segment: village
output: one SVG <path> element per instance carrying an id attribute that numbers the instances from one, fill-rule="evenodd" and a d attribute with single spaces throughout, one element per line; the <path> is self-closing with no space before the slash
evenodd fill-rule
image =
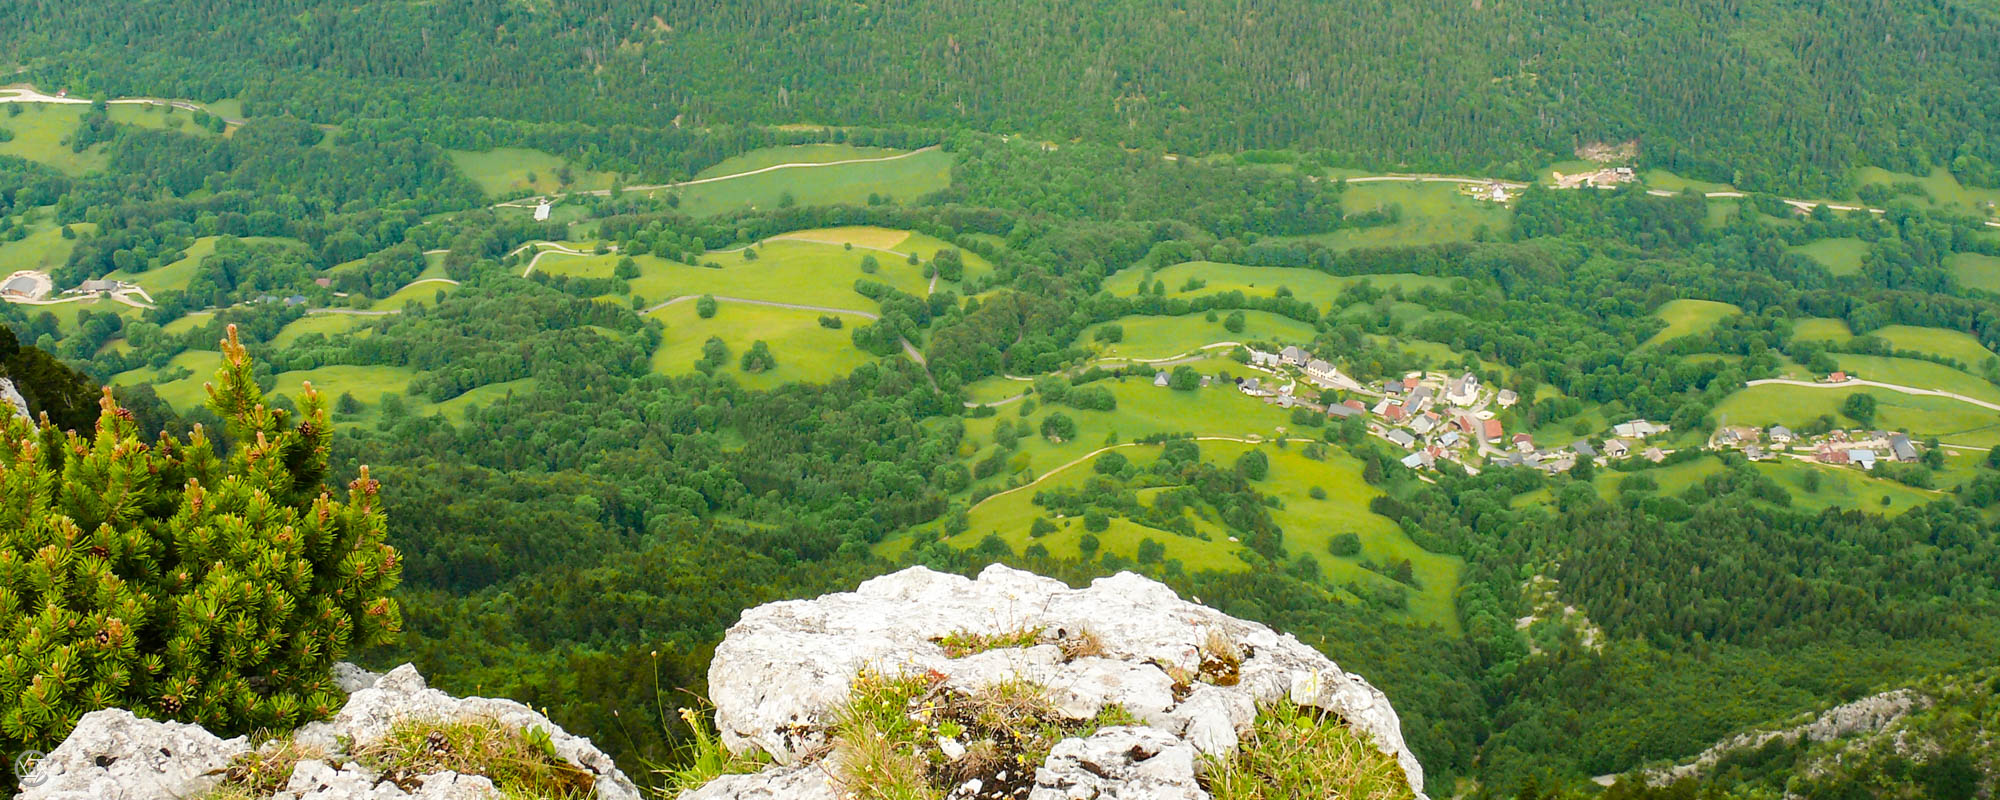
<path id="1" fill-rule="evenodd" d="M 1235 379 L 1236 390 L 1282 408 L 1296 408 L 1326 415 L 1329 423 L 1359 417 L 1370 434 L 1408 452 L 1400 462 L 1412 470 L 1428 470 L 1448 461 L 1475 475 L 1483 468 L 1526 467 L 1552 474 L 1566 472 L 1583 458 L 1603 467 L 1632 457 L 1660 464 L 1676 451 L 1660 443 L 1673 428 L 1664 423 L 1635 419 L 1613 425 L 1604 439 L 1585 437 L 1553 446 L 1537 443 L 1528 432 L 1507 432 L 1499 413 L 1522 401 L 1513 390 L 1489 387 L 1472 373 L 1412 372 L 1402 377 L 1365 385 L 1339 371 L 1333 364 L 1298 346 L 1286 346 L 1273 353 L 1248 347 L 1245 365 L 1258 374 Z M 1705 443 L 1706 450 L 1739 452 L 1752 461 L 1789 457 L 1827 466 L 1871 469 L 1883 462 L 1913 463 L 1922 459 L 1920 448 L 1907 434 L 1887 431 L 1831 430 L 1807 438 L 1779 424 L 1765 428 L 1723 426 Z M 1845 372 L 1827 375 L 1822 382 L 1839 383 L 1851 380 Z M 1161 372 L 1154 383 L 1165 387 L 1166 373 Z"/>

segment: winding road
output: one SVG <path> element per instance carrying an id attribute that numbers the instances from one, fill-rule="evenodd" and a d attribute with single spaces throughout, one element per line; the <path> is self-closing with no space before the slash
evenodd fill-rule
<path id="1" fill-rule="evenodd" d="M 1911 395 L 1941 397 L 1960 401 L 1995 411 L 2000 411 L 2000 404 L 1985 401 L 1954 393 L 1860 379 L 1851 378 L 1843 382 L 1829 383 L 1788 379 L 1763 379 L 1747 381 L 1745 386 L 1776 385 L 1795 386 L 1805 388 L 1836 389 L 1860 386 L 1880 388 Z"/>

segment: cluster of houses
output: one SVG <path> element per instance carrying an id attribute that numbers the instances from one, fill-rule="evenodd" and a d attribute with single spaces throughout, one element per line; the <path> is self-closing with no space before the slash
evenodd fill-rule
<path id="1" fill-rule="evenodd" d="M 61 295 L 70 296 L 105 295 L 127 292 L 136 289 L 136 285 L 122 281 L 103 279 L 85 280 L 77 286 L 63 291 Z"/>
<path id="2" fill-rule="evenodd" d="M 1711 450 L 1738 450 L 1751 460 L 1775 459 L 1787 453 L 1796 458 L 1812 460 L 1822 464 L 1841 466 L 1854 465 L 1870 471 L 1882 461 L 1909 463 L 1921 460 L 1921 452 L 1908 435 L 1900 432 L 1835 430 L 1815 437 L 1801 437 L 1781 424 L 1765 428 L 1726 425 L 1718 430 L 1708 443 Z"/>

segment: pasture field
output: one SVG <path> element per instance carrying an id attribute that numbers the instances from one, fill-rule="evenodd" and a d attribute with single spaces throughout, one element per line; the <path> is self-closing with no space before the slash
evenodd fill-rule
<path id="1" fill-rule="evenodd" d="M 1653 479 L 1659 488 L 1654 493 L 1661 496 L 1673 496 L 1704 482 L 1708 476 L 1723 472 L 1723 464 L 1716 458 L 1708 457 L 1662 467 L 1651 468 L 1635 472 L 1625 472 L 1606 468 L 1597 470 L 1592 477 L 1592 485 L 1599 497 L 1613 501 L 1626 493 L 1620 489 L 1621 482 L 1630 476 L 1643 474 Z M 1518 508 L 1536 505 L 1553 510 L 1556 506 L 1554 492 L 1547 487 L 1515 496 L 1511 506 Z M 1565 445 L 1574 439 L 1563 440 Z"/>
<path id="2" fill-rule="evenodd" d="M 1946 257 L 1946 264 L 1961 287 L 1991 292 L 2000 293 L 2000 258 L 1976 253 L 1956 253 Z"/>
<path id="3" fill-rule="evenodd" d="M 418 374 L 417 370 L 407 367 L 379 366 L 333 365 L 307 370 L 288 371 L 276 375 L 276 382 L 271 393 L 291 395 L 295 400 L 302 394 L 302 384 L 309 381 L 331 407 L 342 393 L 352 394 L 358 401 L 372 406 L 379 404 L 385 395 L 391 393 L 406 393 L 409 382 Z M 420 404 L 421 399 L 411 398 Z"/>
<path id="4" fill-rule="evenodd" d="M 1679 299 L 1665 303 L 1654 312 L 1654 316 L 1666 322 L 1667 326 L 1641 346 L 1647 346 L 1706 331 L 1713 327 L 1724 318 L 1741 313 L 1741 309 L 1733 304 L 1712 301 L 1688 299 Z"/>
<path id="5" fill-rule="evenodd" d="M 999 401 L 1018 395 L 1032 386 L 1031 382 L 1011 380 L 1000 376 L 992 376 L 965 385 L 968 402 L 981 403 Z M 1006 406 L 1001 406 L 1001 413 L 1009 413 Z"/>
<path id="6" fill-rule="evenodd" d="M 1962 371 L 1928 361 L 1890 357 L 1847 354 L 1833 354 L 1839 366 L 1853 376 L 1874 381 L 1948 392 L 2000 404 L 2000 387 L 1980 378 Z"/>
<path id="7" fill-rule="evenodd" d="M 1816 341 L 1843 342 L 1853 336 L 1845 320 L 1837 318 L 1804 318 L 1793 321 L 1793 338 L 1802 341 Z"/>
<path id="8" fill-rule="evenodd" d="M 788 195 L 796 205 L 810 206 L 844 204 L 865 205 L 871 195 L 908 202 L 949 186 L 952 157 L 942 150 L 928 150 L 897 160 L 785 169 L 694 185 L 686 185 L 653 191 L 679 194 L 679 211 L 694 216 L 706 216 L 743 208 L 771 208 L 780 206 Z"/>
<path id="9" fill-rule="evenodd" d="M 873 253 L 886 266 L 887 259 L 905 259 L 913 252 L 926 262 L 933 260 L 940 251 L 957 250 L 965 266 L 965 278 L 981 276 L 992 272 L 992 265 L 984 257 L 936 237 L 916 232 L 872 226 L 843 226 L 795 231 L 767 238 L 764 243 L 775 241 L 798 241 L 842 246 L 843 250 L 850 245 L 857 250 L 882 251 Z M 939 280 L 940 288 L 956 283 Z"/>
<path id="10" fill-rule="evenodd" d="M 162 292 L 168 290 L 185 290 L 197 272 L 202 260 L 215 251 L 218 237 L 199 237 L 184 252 L 183 257 L 172 263 L 142 272 L 130 273 L 124 270 L 115 271 L 105 276 L 109 279 L 126 281 L 140 286 L 156 297 Z"/>
<path id="11" fill-rule="evenodd" d="M 417 279 L 396 292 L 370 305 L 368 310 L 400 310 L 414 302 L 434 306 L 439 293 L 450 294 L 458 290 L 458 285 L 440 281 Z"/>
<path id="12" fill-rule="evenodd" d="M 1106 359 L 1161 359 L 1181 355 L 1213 343 L 1226 341 L 1245 342 L 1262 340 L 1309 345 L 1317 331 L 1312 325 L 1268 312 L 1244 311 L 1245 327 L 1240 333 L 1232 333 L 1225 328 L 1223 322 L 1229 312 L 1217 311 L 1215 322 L 1208 322 L 1205 313 L 1175 316 L 1129 315 L 1109 323 L 1100 323 L 1085 330 L 1079 340 L 1083 345 L 1097 347 L 1099 357 Z M 1102 343 L 1095 340 L 1096 333 L 1108 325 L 1117 325 L 1123 329 L 1123 341 L 1116 343 Z"/>
<path id="13" fill-rule="evenodd" d="M 380 318 L 345 314 L 310 314 L 302 317 L 286 325 L 271 341 L 272 346 L 280 348 L 289 346 L 308 334 L 317 333 L 331 338 L 367 327 Z"/>
<path id="14" fill-rule="evenodd" d="M 88 299 L 38 305 L 24 305 L 18 306 L 32 318 L 45 311 L 53 316 L 63 331 L 76 331 L 81 312 L 87 310 L 94 314 L 110 312 L 120 315 L 128 322 L 139 319 L 142 310 L 108 298 L 93 297 Z"/>
<path id="15" fill-rule="evenodd" d="M 867 278 L 922 298 L 928 288 L 920 269 L 896 258 L 875 254 L 880 267 L 873 275 L 862 272 L 861 261 L 871 253 L 863 249 L 848 250 L 833 244 L 779 239 L 757 244 L 757 259 L 747 259 L 744 250 L 711 252 L 698 259 L 704 263 L 715 262 L 720 268 L 687 265 L 648 255 L 635 256 L 641 274 L 629 282 L 630 292 L 652 305 L 673 298 L 704 294 L 874 312 L 878 304 L 853 290 L 857 279 Z M 611 277 L 621 256 L 609 254 L 576 257 L 551 255 L 541 261 L 536 269 L 554 274 Z"/>
<path id="16" fill-rule="evenodd" d="M 1382 290 L 1398 288 L 1409 294 L 1428 287 L 1447 292 L 1452 287 L 1449 279 L 1409 274 L 1338 276 L 1307 268 L 1249 266 L 1205 261 L 1194 261 L 1168 266 L 1149 274 L 1136 267 L 1120 271 L 1103 281 L 1103 290 L 1115 295 L 1134 296 L 1153 282 L 1165 283 L 1165 296 L 1191 298 L 1239 290 L 1248 296 L 1271 297 L 1280 288 L 1288 289 L 1296 297 L 1317 304 L 1332 302 L 1346 287 L 1365 281 Z M 1190 279 L 1205 282 L 1197 288 L 1189 288 Z"/>
<path id="17" fill-rule="evenodd" d="M 474 388 L 456 397 L 434 404 L 414 398 L 415 403 L 421 403 L 424 414 L 439 413 L 452 420 L 463 419 L 472 406 L 488 406 L 511 395 L 524 395 L 533 391 L 536 385 L 536 378 L 529 377 Z"/>
<path id="18" fill-rule="evenodd" d="M 1504 204 L 1473 199 L 1461 193 L 1459 183 L 1384 182 L 1350 183 L 1341 198 L 1343 212 L 1350 215 L 1396 206 L 1402 211 L 1399 221 L 1393 224 L 1375 227 L 1345 229 L 1297 238 L 1321 243 L 1336 249 L 1413 246 L 1470 241 L 1482 226 L 1493 236 L 1505 234 L 1511 227 L 1511 210 Z"/>
<path id="19" fill-rule="evenodd" d="M 16 270 L 32 269 L 48 272 L 66 263 L 78 240 L 62 238 L 60 225 L 36 226 L 26 237 L 18 241 L 0 244 L 0 281 Z M 94 232 L 96 226 L 91 223 L 76 223 L 72 227 L 80 235 Z M 0 118 L 0 126 L 4 126 L 4 118 Z"/>
<path id="20" fill-rule="evenodd" d="M 114 375 L 110 383 L 114 385 L 151 384 L 159 397 L 179 413 L 184 414 L 207 403 L 207 396 L 203 384 L 212 381 L 221 364 L 220 352 L 190 350 L 175 356 L 162 371 L 143 367 Z M 174 372 L 181 368 L 189 369 L 192 374 L 170 381 L 158 381 L 164 374 Z"/>
<path id="21" fill-rule="evenodd" d="M 881 147 L 866 147 L 833 143 L 811 144 L 761 148 L 728 158 L 698 173 L 696 179 L 730 175 L 787 164 L 818 164 L 859 159 L 869 159 L 889 157 L 908 151 Z"/>
<path id="22" fill-rule="evenodd" d="M 1312 555 L 1330 588 L 1356 582 L 1389 585 L 1394 582 L 1359 565 L 1363 559 L 1385 565 L 1408 559 L 1420 589 L 1412 594 L 1408 619 L 1456 630 L 1453 598 L 1463 563 L 1458 559 L 1425 551 L 1410 540 L 1394 522 L 1369 511 L 1369 502 L 1383 492 L 1361 480 L 1361 461 L 1335 449 L 1324 462 L 1301 456 L 1302 443 L 1294 442 L 1289 448 L 1222 441 L 1199 442 L 1204 461 L 1226 466 L 1252 447 L 1261 447 L 1271 461 L 1270 475 L 1253 484 L 1258 490 L 1278 498 L 1284 507 L 1273 510 L 1287 556 Z M 1037 542 L 1058 557 L 1079 557 L 1083 527 L 1078 519 L 1062 519 L 1032 502 L 1035 493 L 1045 488 L 1082 486 L 1093 474 L 1092 459 L 1070 467 L 1031 488 L 996 496 L 969 511 L 970 530 L 945 540 L 954 547 L 970 548 L 989 534 L 996 534 L 1018 553 Z M 1246 568 L 1242 544 L 1229 542 L 1230 531 L 1224 526 L 1195 516 L 1195 529 L 1206 538 L 1189 537 L 1114 518 L 1106 531 L 1099 532 L 1100 550 L 1135 559 L 1140 540 L 1150 538 L 1165 547 L 1165 558 L 1180 560 L 1188 570 L 1240 571 Z M 1362 554 L 1353 558 L 1334 557 L 1329 551 L 1330 541 L 1340 533 L 1355 533 L 1362 539 Z M 1115 450 L 1142 465 L 1159 457 L 1158 445 L 1128 445 Z M 1029 538 L 1029 528 L 1036 518 L 1048 518 L 1059 530 L 1038 539 Z M 1324 500 L 1311 498 L 1314 486 L 1326 491 Z M 1143 501 L 1157 490 L 1139 490 Z"/>
<path id="23" fill-rule="evenodd" d="M 498 199 L 543 194 L 604 189 L 610 186 L 614 177 L 610 173 L 582 171 L 572 168 L 572 183 L 566 186 L 559 180 L 559 172 L 566 162 L 562 157 L 542 151 L 524 148 L 497 148 L 487 151 L 450 150 L 448 154 L 458 170 L 476 183 L 489 198 Z"/>
<path id="24" fill-rule="evenodd" d="M 1786 488 L 1792 497 L 1792 508 L 1815 514 L 1827 508 L 1846 508 L 1893 515 L 1940 498 L 1940 493 L 1915 488 L 1893 481 L 1875 477 L 1860 468 L 1824 465 L 1786 458 L 1775 461 L 1756 462 L 1753 467 Z M 1820 485 L 1817 491 L 1808 490 L 1806 475 L 1811 472 L 1818 472 Z M 1890 501 L 1885 505 L 1882 501 L 1885 497 Z"/>
<path id="25" fill-rule="evenodd" d="M 2000 203 L 2000 189 L 1988 189 L 1962 186 L 1948 170 L 1941 168 L 1924 177 L 1890 171 L 1876 167 L 1865 167 L 1857 170 L 1856 185 L 1881 184 L 1885 186 L 1903 182 L 1914 182 L 1923 187 L 1930 199 L 1919 196 L 1904 196 L 1905 199 L 1984 217 L 1984 203 Z"/>
<path id="26" fill-rule="evenodd" d="M 13 116 L 0 110 L 0 126 L 12 131 L 15 137 L 9 142 L 0 143 L 0 155 L 11 155 L 51 166 L 69 175 L 81 175 L 103 169 L 108 162 L 105 146 L 99 143 L 78 154 L 68 143 L 90 106 L 81 104 L 12 103 L 23 109 L 22 113 Z M 189 112 L 176 110 L 171 113 L 160 107 L 129 104 L 107 106 L 107 116 L 115 123 L 155 129 L 174 129 L 190 135 L 213 136 L 210 131 L 193 125 Z"/>
<path id="27" fill-rule="evenodd" d="M 1885 339 L 1895 350 L 1912 350 L 1958 360 L 1972 369 L 1979 369 L 1989 360 L 1995 358 L 1996 354 L 1982 345 L 1976 338 L 1965 332 L 1944 328 L 1891 325 L 1870 332 L 1870 335 Z"/>
<path id="28" fill-rule="evenodd" d="M 178 334 L 193 330 L 207 324 L 214 315 L 214 312 L 202 311 L 188 313 L 163 325 L 162 330 L 171 334 Z"/>
<path id="29" fill-rule="evenodd" d="M 1845 238 L 1825 239 L 1787 248 L 1791 252 L 1806 256 L 1819 263 L 1835 275 L 1842 276 L 1860 274 L 1863 260 L 1869 251 L 1870 244 L 1858 238 Z"/>
<path id="30" fill-rule="evenodd" d="M 840 315 L 844 328 L 828 330 L 819 323 L 822 313 L 727 302 L 723 301 L 712 319 L 700 319 L 692 302 L 685 302 L 652 311 L 647 316 L 665 323 L 664 342 L 651 359 L 654 372 L 671 375 L 693 372 L 708 338 L 719 337 L 728 345 L 729 357 L 717 374 L 728 374 L 750 388 L 768 389 L 789 382 L 824 382 L 845 376 L 874 357 L 851 345 L 851 329 L 869 321 L 854 315 Z M 744 373 L 740 368 L 740 359 L 758 339 L 767 342 L 776 361 L 776 368 L 760 373 Z"/>
<path id="31" fill-rule="evenodd" d="M 1684 177 L 1663 169 L 1652 169 L 1641 173 L 1640 178 L 1649 188 L 1675 192 L 1691 189 L 1702 193 L 1735 191 L 1735 187 L 1727 184 L 1705 181 Z"/>
<path id="32" fill-rule="evenodd" d="M 1949 398 L 1911 395 L 1872 387 L 1817 388 L 1783 385 L 1764 385 L 1744 388 L 1721 401 L 1713 416 L 1732 425 L 1765 426 L 1778 423 L 1797 428 L 1821 415 L 1831 415 L 1840 427 L 1856 427 L 1856 423 L 1838 412 L 1846 396 L 1859 392 L 1875 395 L 1878 405 L 1873 427 L 1886 430 L 1907 430 L 1917 437 L 1938 436 L 1944 443 L 1984 448 L 2000 445 L 2000 413 Z"/>

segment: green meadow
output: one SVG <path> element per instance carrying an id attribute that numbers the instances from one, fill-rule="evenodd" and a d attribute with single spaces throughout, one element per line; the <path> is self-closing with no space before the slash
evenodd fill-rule
<path id="1" fill-rule="evenodd" d="M 1482 227 L 1491 235 L 1500 236 L 1510 229 L 1512 215 L 1508 206 L 1501 203 L 1477 200 L 1464 194 L 1459 183 L 1370 182 L 1349 184 L 1341 198 L 1342 211 L 1349 215 L 1393 207 L 1400 208 L 1400 220 L 1394 224 L 1374 227 L 1345 229 L 1299 238 L 1322 243 L 1335 249 L 1412 246 L 1471 241 Z"/>
<path id="2" fill-rule="evenodd" d="M 1843 342 L 1853 336 L 1845 320 L 1834 318 L 1822 318 L 1804 318 L 1793 321 L 1793 338 L 1802 341 L 1816 341 Z"/>
<path id="3" fill-rule="evenodd" d="M 1741 313 L 1741 308 L 1732 304 L 1705 300 L 1679 299 L 1662 304 L 1653 315 L 1668 324 L 1642 346 L 1656 344 L 1677 338 L 1707 331 L 1723 319 Z"/>
<path id="4" fill-rule="evenodd" d="M 330 338 L 368 327 L 380 318 L 345 314 L 308 314 L 286 325 L 272 340 L 271 344 L 276 347 L 287 347 L 309 334 L 317 333 Z"/>
<path id="5" fill-rule="evenodd" d="M 743 250 L 709 252 L 698 260 L 719 265 L 715 268 L 672 262 L 649 254 L 634 257 L 641 275 L 629 281 L 630 292 L 652 305 L 675 297 L 711 295 L 873 312 L 877 304 L 853 290 L 857 279 L 867 278 L 919 297 L 926 296 L 927 283 L 920 268 L 895 258 L 874 254 L 880 267 L 873 275 L 862 272 L 861 263 L 871 252 L 818 242 L 774 239 L 756 245 L 757 257 L 751 260 Z M 553 274 L 610 278 L 621 256 L 609 254 L 577 257 L 552 255 L 543 259 L 536 269 Z"/>
<path id="6" fill-rule="evenodd" d="M 894 156 L 907 151 L 892 148 L 868 147 L 831 143 L 812 144 L 761 148 L 728 158 L 698 173 L 696 179 L 730 175 L 789 164 L 817 164 L 862 159 L 876 159 Z"/>
<path id="7" fill-rule="evenodd" d="M 47 272 L 66 263 L 78 240 L 62 238 L 60 226 L 50 224 L 35 227 L 26 237 L 18 241 L 0 244 L 0 280 L 17 270 L 37 270 Z M 94 223 L 78 223 L 73 226 L 80 235 L 94 232 Z"/>
<path id="8" fill-rule="evenodd" d="M 1809 513 L 1815 513 L 1828 508 L 1843 508 L 1865 510 L 1876 513 L 1893 513 L 1918 506 L 1941 497 L 1942 493 L 1918 489 L 1893 481 L 1875 477 L 1857 467 L 1824 465 L 1785 458 L 1774 461 L 1755 462 L 1754 468 L 1776 481 L 1791 493 L 1793 507 Z M 1808 489 L 1808 473 L 1819 473 L 1817 490 Z M 1886 505 L 1882 502 L 1885 497 L 1890 501 Z"/>
<path id="9" fill-rule="evenodd" d="M 1873 427 L 1888 430 L 1906 430 L 1919 437 L 1938 436 L 1944 443 L 1976 447 L 2000 446 L 2000 413 L 1950 398 L 1912 395 L 1871 387 L 1824 388 L 1769 384 L 1743 388 L 1723 400 L 1712 413 L 1717 420 L 1726 424 L 1761 426 L 1776 424 L 1798 427 L 1822 415 L 1831 415 L 1840 427 L 1857 427 L 1856 423 L 1838 412 L 1841 404 L 1849 394 L 1866 393 L 1875 396 L 1878 405 Z"/>
<path id="10" fill-rule="evenodd" d="M 1923 360 L 1849 354 L 1833 354 L 1839 366 L 1851 376 L 1873 381 L 1948 392 L 2000 404 L 2000 388 L 1981 378 L 1953 368 Z"/>
<path id="11" fill-rule="evenodd" d="M 611 173 L 581 171 L 572 168 L 572 184 L 561 184 L 559 173 L 567 161 L 560 156 L 528 148 L 496 148 L 488 151 L 451 150 L 448 154 L 460 172 L 475 182 L 488 197 L 496 199 L 532 195 L 604 189 L 610 187 L 614 177 Z"/>
<path id="12" fill-rule="evenodd" d="M 1857 238 L 1845 238 L 1825 239 L 1798 246 L 1789 247 L 1788 251 L 1806 256 L 1819 263 L 1835 275 L 1855 275 L 1860 273 L 1863 260 L 1868 252 L 1870 244 Z"/>
<path id="13" fill-rule="evenodd" d="M 202 260 L 215 251 L 217 237 L 200 237 L 184 251 L 183 257 L 170 264 L 141 272 L 115 271 L 105 276 L 110 279 L 126 281 L 140 286 L 154 296 L 166 290 L 185 290 L 198 270 Z"/>
<path id="14" fill-rule="evenodd" d="M 684 185 L 653 191 L 678 194 L 680 211 L 695 216 L 706 216 L 743 208 L 775 208 L 789 200 L 798 205 L 866 204 L 871 195 L 908 202 L 950 186 L 951 155 L 941 150 L 928 150 L 897 160 L 782 169 L 692 185 Z"/>
<path id="15" fill-rule="evenodd" d="M 0 155 L 10 155 L 45 164 L 71 175 L 80 175 L 100 170 L 109 162 L 105 147 L 101 142 L 80 153 L 74 151 L 67 142 L 90 107 L 83 104 L 18 103 L 23 110 L 19 115 L 0 113 L 0 127 L 14 132 L 13 140 L 0 144 Z M 190 113 L 177 110 L 170 113 L 162 107 L 131 104 L 108 105 L 107 115 L 113 122 L 140 127 L 177 130 L 191 135 L 212 136 L 210 131 L 193 125 Z"/>
<path id="16" fill-rule="evenodd" d="M 1997 356 L 1971 335 L 1960 331 L 1940 328 L 1892 325 L 1871 331 L 1869 335 L 1885 339 L 1895 350 L 1911 350 L 1958 360 L 1974 370 Z"/>
<path id="17" fill-rule="evenodd" d="M 1991 292 L 2000 293 L 2000 258 L 1976 253 L 1956 253 L 1946 257 L 1946 264 L 1961 287 Z"/>
<path id="18" fill-rule="evenodd" d="M 1190 298 L 1236 291 L 1252 296 L 1272 297 L 1280 287 L 1289 290 L 1294 296 L 1317 304 L 1331 302 L 1347 287 L 1365 281 L 1382 290 L 1400 288 L 1408 294 L 1427 287 L 1448 291 L 1452 283 L 1448 279 L 1408 274 L 1337 276 L 1308 268 L 1250 266 L 1206 261 L 1193 261 L 1169 266 L 1150 273 L 1136 267 L 1120 271 L 1103 281 L 1103 290 L 1115 295 L 1133 296 L 1156 281 L 1165 285 L 1165 296 Z M 1202 282 L 1198 288 L 1187 288 L 1191 279 Z"/>
<path id="19" fill-rule="evenodd" d="M 1228 331 L 1223 322 L 1229 312 L 1217 312 L 1215 321 L 1208 321 L 1205 314 L 1171 316 L 1129 315 L 1109 323 L 1101 323 L 1086 329 L 1080 339 L 1081 344 L 1098 348 L 1098 357 L 1106 359 L 1162 359 L 1184 354 L 1213 343 L 1227 341 L 1245 342 L 1260 341 L 1309 344 L 1317 332 L 1312 325 L 1268 312 L 1244 310 L 1245 328 L 1236 334 Z M 1115 325 L 1122 329 L 1123 340 L 1115 343 L 1098 342 L 1097 332 L 1109 325 Z"/>
<path id="20" fill-rule="evenodd" d="M 1985 205 L 1991 203 L 2000 204 L 2000 189 L 1988 189 L 1962 186 L 1949 171 L 1941 168 L 1926 176 L 1919 177 L 1911 174 L 1894 172 L 1876 167 L 1864 167 L 1856 171 L 1856 185 L 1878 184 L 1889 186 L 1897 183 L 1914 182 L 1923 188 L 1929 198 L 1907 195 L 1902 198 L 1959 212 L 1985 216 Z"/>
<path id="21" fill-rule="evenodd" d="M 1675 192 L 1691 189 L 1703 193 L 1735 191 L 1735 187 L 1726 184 L 1687 178 L 1662 169 L 1651 169 L 1640 174 L 1640 178 L 1649 188 Z"/>
<path id="22" fill-rule="evenodd" d="M 695 371 L 695 362 L 702 358 L 704 344 L 712 337 L 720 337 L 728 346 L 729 358 L 717 373 L 729 375 L 751 388 L 768 389 L 789 382 L 824 382 L 845 376 L 874 357 L 851 345 L 851 329 L 869 321 L 856 315 L 836 315 L 719 301 L 716 315 L 709 319 L 699 318 L 693 302 L 684 302 L 655 310 L 646 315 L 665 324 L 664 341 L 652 358 L 653 371 L 665 374 L 682 374 Z M 760 373 L 744 373 L 740 368 L 740 358 L 758 340 L 768 343 L 777 367 Z M 839 330 L 821 326 L 821 316 L 838 316 L 844 324 Z"/>

